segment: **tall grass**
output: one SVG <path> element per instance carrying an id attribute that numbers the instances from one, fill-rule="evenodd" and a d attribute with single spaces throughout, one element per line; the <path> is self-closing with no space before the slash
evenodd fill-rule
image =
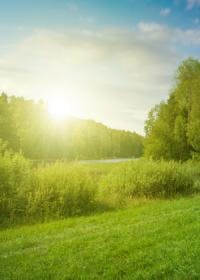
<path id="1" fill-rule="evenodd" d="M 63 217 L 83 214 L 91 212 L 95 205 L 95 197 L 96 189 L 91 176 L 88 171 L 88 170 L 78 165 L 76 166 L 57 163 L 56 164 L 45 167 L 35 169 L 33 173 L 34 173 L 34 180 L 32 183 L 33 187 L 29 204 L 29 210 L 30 214 L 37 217 Z"/>
<path id="2" fill-rule="evenodd" d="M 99 206 L 117 207 L 127 202 L 127 200 L 140 197 L 152 198 L 157 197 L 167 198 L 175 196 L 178 194 L 187 194 L 192 192 L 196 183 L 194 185 L 194 171 L 192 167 L 192 163 L 184 164 L 162 161 L 158 162 L 142 160 L 124 163 L 108 165 L 87 165 L 64 163 L 56 163 L 44 166 L 32 166 L 29 161 L 25 159 L 20 155 L 5 152 L 0 154 L 0 223 L 15 223 L 19 221 L 39 221 L 56 218 L 87 214 L 99 210 Z M 200 169 L 200 165 L 196 165 L 196 175 Z"/>
<path id="3" fill-rule="evenodd" d="M 31 190 L 32 186 L 31 185 L 31 171 L 30 166 L 28 161 L 24 159 L 21 155 L 15 154 L 14 155 L 8 152 L 4 154 L 0 154 L 0 221 L 9 219 L 10 220 L 14 220 L 16 216 L 20 217 L 24 215 L 28 206 L 28 194 Z"/>
<path id="4" fill-rule="evenodd" d="M 87 214 L 94 211 L 97 206 L 96 194 L 97 190 L 97 184 L 89 168 L 79 165 L 57 163 L 45 166 L 32 167 L 29 161 L 25 159 L 20 155 L 16 155 L 11 153 L 6 153 L 4 154 L 0 154 L 0 223 L 13 223 L 21 221 L 43 220 L 61 217 L 66 217 L 70 216 Z"/>
<path id="5" fill-rule="evenodd" d="M 125 163 L 120 165 L 120 167 L 111 172 L 100 181 L 100 199 L 103 199 L 112 204 L 121 204 L 125 202 L 129 199 L 140 197 L 155 198 L 157 197 L 162 198 L 169 198 L 177 195 L 178 194 L 187 194 L 193 191 L 194 180 L 191 174 L 191 170 L 185 166 L 179 163 L 173 162 L 156 161 L 138 160 L 139 161 Z"/>

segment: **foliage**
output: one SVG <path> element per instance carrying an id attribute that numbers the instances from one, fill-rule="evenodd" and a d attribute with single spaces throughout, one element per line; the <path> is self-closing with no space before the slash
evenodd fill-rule
<path id="1" fill-rule="evenodd" d="M 31 159 L 47 160 L 66 159 L 94 159 L 120 157 L 138 157 L 142 154 L 143 146 L 143 137 L 135 133 L 126 131 L 111 129 L 101 124 L 91 120 L 81 120 L 73 118 L 64 120 L 59 123 L 50 118 L 45 105 L 42 101 L 36 103 L 31 100 L 26 100 L 21 97 L 17 97 L 13 96 L 9 97 L 5 94 L 0 94 L 0 137 L 3 141 L 8 143 L 8 147 L 17 152 L 21 151 L 24 156 Z"/>
<path id="2" fill-rule="evenodd" d="M 200 62 L 190 58 L 182 62 L 178 69 L 176 79 L 176 84 L 169 97 L 167 102 L 163 102 L 150 111 L 145 127 L 146 134 L 145 145 L 145 154 L 147 157 L 151 157 L 155 159 L 163 159 L 186 160 L 190 158 L 195 154 L 200 154 L 200 135 L 198 132 L 200 129 Z"/>
<path id="3" fill-rule="evenodd" d="M 40 167 L 34 170 L 34 179 L 31 197 L 28 211 L 30 215 L 36 216 L 38 219 L 43 218 L 64 217 L 89 213 L 92 211 L 95 206 L 95 185 L 88 171 L 80 166 L 76 166 L 56 163 L 56 164 L 50 166 L 44 167 Z"/>
<path id="4" fill-rule="evenodd" d="M 8 152 L 9 148 L 8 150 L 8 143 L 4 141 L 0 138 L 0 155 L 4 155 L 3 154 Z"/>
<path id="5" fill-rule="evenodd" d="M 56 163 L 48 165 L 41 165 L 34 167 L 22 155 L 6 152 L 0 155 L 0 224 L 4 223 L 13 224 L 23 222 L 43 221 L 46 220 L 93 213 L 100 210 L 104 210 L 111 207 L 118 207 L 120 203 L 125 203 L 129 200 L 145 197 L 149 198 L 158 197 L 168 198 L 180 194 L 188 194 L 195 190 L 200 191 L 200 169 L 199 164 L 194 165 L 193 163 L 182 164 L 173 162 L 137 160 L 125 163 L 111 164 L 89 165 L 74 163 Z"/>
<path id="6" fill-rule="evenodd" d="M 179 163 L 159 161 L 157 162 L 153 161 L 139 160 L 138 161 L 127 163 L 120 165 L 118 169 L 116 169 L 111 172 L 100 181 L 100 197 L 108 201 L 108 203 L 115 204 L 123 203 L 127 201 L 127 199 L 131 199 L 144 196 L 149 198 L 158 197 L 162 197 L 167 198 L 175 196 L 178 194 L 186 194 L 192 192 L 194 183 L 192 177 L 185 167 Z"/>
<path id="7" fill-rule="evenodd" d="M 80 215 L 93 212 L 96 205 L 95 195 L 97 190 L 95 183 L 92 179 L 92 174 L 89 168 L 82 166 L 70 164 L 63 164 L 57 163 L 44 167 L 40 167 L 34 168 L 30 165 L 29 161 L 19 154 L 13 154 L 7 151 L 7 153 L 0 155 L 0 223 L 12 223 L 35 220 L 39 220 L 40 221 L 57 217 L 65 217 L 75 215 Z M 96 174 L 96 180 L 98 177 Z"/>
<path id="8" fill-rule="evenodd" d="M 29 162 L 22 157 L 21 155 L 17 154 L 13 154 L 7 151 L 4 155 L 0 154 L 0 223 L 3 220 L 9 220 L 13 221 L 17 215 L 19 217 L 24 216 L 28 202 L 27 198 L 28 192 L 31 186 L 31 172 Z"/>

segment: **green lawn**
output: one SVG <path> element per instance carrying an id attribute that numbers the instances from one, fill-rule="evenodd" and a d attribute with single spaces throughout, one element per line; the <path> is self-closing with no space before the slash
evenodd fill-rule
<path id="1" fill-rule="evenodd" d="M 0 280 L 17 279 L 21 280 L 36 279 L 40 280 L 45 279 L 154 279 L 200 279 L 200 195 L 192 198 L 184 198 L 168 201 L 156 201 L 148 202 L 140 206 L 133 206 L 127 209 L 88 217 L 71 218 L 66 220 L 31 226 L 26 226 L 0 231 Z"/>

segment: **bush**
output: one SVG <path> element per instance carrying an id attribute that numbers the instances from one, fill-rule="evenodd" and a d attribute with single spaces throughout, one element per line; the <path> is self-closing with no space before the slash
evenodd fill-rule
<path id="1" fill-rule="evenodd" d="M 14 223 L 30 221 L 39 221 L 85 214 L 109 208 L 111 206 L 116 206 L 130 199 L 141 197 L 151 198 L 156 197 L 172 197 L 178 194 L 187 194 L 194 190 L 194 179 L 195 181 L 195 190 L 200 189 L 199 170 L 199 163 L 194 169 L 194 164 L 190 163 L 181 164 L 173 162 L 158 162 L 141 160 L 110 166 L 86 165 L 63 163 L 57 163 L 45 166 L 41 166 L 33 167 L 28 160 L 24 159 L 21 155 L 4 151 L 0 156 L 0 223 Z"/>
<path id="2" fill-rule="evenodd" d="M 194 184 L 194 189 L 197 193 L 198 192 L 200 191 L 200 161 L 195 158 L 196 159 L 192 158 L 194 159 L 188 161 L 184 163 L 185 168 L 187 168 L 187 170 L 191 175 L 193 178 L 195 183 Z"/>
<path id="3" fill-rule="evenodd" d="M 15 155 L 9 152 L 4 154 L 0 154 L 0 222 L 8 219 L 14 220 L 18 216 L 24 216 L 26 211 L 27 203 L 28 205 L 27 195 L 28 189 L 31 183 L 31 171 L 29 162 L 22 157 L 21 155 L 17 154 Z"/>
<path id="4" fill-rule="evenodd" d="M 67 164 L 55 164 L 44 167 L 39 167 L 33 168 L 28 160 L 19 154 L 14 154 L 10 152 L 3 153 L 0 153 L 0 224 L 11 224 L 21 222 L 36 220 L 40 221 L 57 217 L 66 217 L 74 215 L 82 215 L 93 211 L 96 206 L 95 199 L 97 184 L 94 183 L 95 179 L 92 180 L 92 174 L 90 169 L 79 165 Z"/>
<path id="5" fill-rule="evenodd" d="M 141 160 L 133 162 L 125 163 L 103 178 L 100 183 L 100 199 L 103 199 L 112 204 L 121 203 L 125 202 L 127 199 L 137 197 L 149 197 L 147 198 L 160 197 L 167 198 L 172 197 L 178 194 L 183 194 L 190 193 L 193 189 L 193 185 L 194 183 L 192 177 L 185 167 L 179 163 L 159 161 L 160 162 Z"/>
<path id="6" fill-rule="evenodd" d="M 61 164 L 57 163 L 46 167 L 40 167 L 34 170 L 33 192 L 30 198 L 29 213 L 35 217 L 45 219 L 43 218 L 62 217 L 84 214 L 92 211 L 95 206 L 95 188 L 91 177 L 85 168 L 78 165 L 76 166 L 68 164 Z"/>

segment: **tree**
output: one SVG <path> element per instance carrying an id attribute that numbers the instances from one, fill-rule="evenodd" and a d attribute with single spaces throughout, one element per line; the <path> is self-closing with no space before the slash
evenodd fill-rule
<path id="1" fill-rule="evenodd" d="M 200 135 L 198 132 L 200 128 L 200 61 L 189 58 L 181 63 L 177 71 L 176 80 L 176 84 L 167 101 L 160 104 L 150 111 L 145 127 L 146 134 L 145 147 L 145 155 L 158 159 L 161 158 L 167 159 L 186 160 L 191 157 L 193 152 L 197 153 L 200 152 Z"/>
<path id="2" fill-rule="evenodd" d="M 43 102 L 35 102 L 32 100 L 27 100 L 22 97 L 13 96 L 9 97 L 3 93 L 0 97 L 0 137 L 3 141 L 8 143 L 8 147 L 15 151 L 20 151 L 26 157 L 32 159 L 48 159 L 52 160 L 61 159 L 94 159 L 118 157 L 137 157 L 141 155 L 143 150 L 143 138 L 136 133 L 111 129 L 100 123 L 90 120 L 69 119 L 62 122 L 60 124 L 56 123 L 51 119 Z"/>

